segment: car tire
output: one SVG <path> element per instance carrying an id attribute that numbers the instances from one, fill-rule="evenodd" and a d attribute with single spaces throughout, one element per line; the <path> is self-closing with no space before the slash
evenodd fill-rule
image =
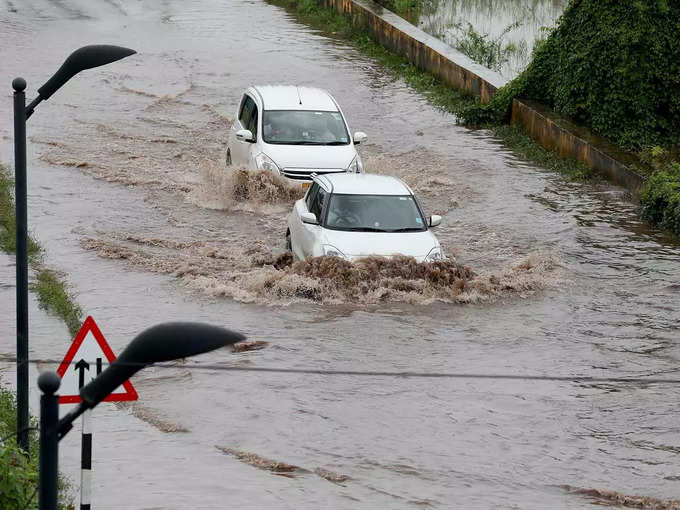
<path id="1" fill-rule="evenodd" d="M 231 166 L 232 164 L 232 159 L 231 155 L 230 150 L 227 150 L 226 155 L 225 161 L 227 166 Z"/>
<path id="2" fill-rule="evenodd" d="M 292 252 L 292 245 L 290 232 L 289 229 L 286 233 L 285 240 L 285 249 Z"/>

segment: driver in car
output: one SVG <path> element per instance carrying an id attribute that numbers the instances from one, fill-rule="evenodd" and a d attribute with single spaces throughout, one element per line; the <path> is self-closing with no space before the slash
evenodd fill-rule
<path id="1" fill-rule="evenodd" d="M 359 227 L 362 223 L 362 210 L 361 203 L 349 197 L 341 197 L 339 196 L 332 200 L 328 213 L 328 218 L 327 223 L 341 228 Z"/>

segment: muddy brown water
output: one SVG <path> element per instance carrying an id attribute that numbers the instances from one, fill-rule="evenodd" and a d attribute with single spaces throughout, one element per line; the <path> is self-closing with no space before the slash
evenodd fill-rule
<path id="1" fill-rule="evenodd" d="M 486 131 L 468 131 L 350 48 L 298 24 L 279 9 L 260 1 L 7 1 L 0 12 L 0 62 L 6 90 L 0 109 L 4 119 L 11 119 L 10 80 L 18 74 L 28 79 L 30 96 L 74 47 L 106 41 L 136 48 L 140 54 L 110 66 L 84 72 L 37 109 L 29 124 L 29 214 L 31 230 L 46 248 L 46 264 L 67 274 L 74 295 L 118 352 L 142 328 L 163 320 L 189 319 L 221 324 L 246 332 L 250 340 L 268 342 L 264 349 L 235 353 L 227 349 L 165 369 L 146 369 L 132 380 L 142 398 L 135 408 L 103 405 L 95 411 L 94 502 L 98 508 L 394 508 L 584 508 L 595 503 L 569 486 L 670 500 L 680 494 L 678 386 L 470 380 L 431 380 L 204 371 L 191 368 L 200 362 L 235 366 L 606 376 L 677 376 L 680 305 L 680 245 L 636 219 L 636 209 L 621 190 L 602 183 L 573 183 L 519 161 Z M 529 284 L 495 297 L 464 303 L 442 301 L 436 296 L 319 303 L 299 295 L 257 293 L 272 268 L 255 262 L 283 250 L 283 223 L 290 201 L 268 194 L 235 203 L 221 172 L 227 129 L 242 90 L 251 83 L 299 82 L 331 89 L 354 129 L 367 131 L 371 141 L 360 149 L 370 169 L 399 175 L 415 187 L 428 212 L 445 216 L 438 234 L 447 253 L 476 274 L 499 277 L 518 265 L 536 267 Z M 70 340 L 64 327 L 32 306 L 31 352 L 33 357 L 61 358 Z M 1 354 L 14 353 L 13 259 L 2 256 L 1 302 Z M 61 443 L 62 468 L 77 481 L 79 436 L 76 430 Z M 223 451 L 301 468 L 287 477 L 256 468 Z M 0 123 L 0 162 L 12 161 L 11 123 Z M 14 371 L 6 364 L 1 378 L 11 384 Z"/>

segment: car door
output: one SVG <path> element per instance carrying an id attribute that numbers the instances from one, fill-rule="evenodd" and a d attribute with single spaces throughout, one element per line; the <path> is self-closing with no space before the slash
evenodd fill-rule
<path id="1" fill-rule="evenodd" d="M 302 222 L 301 217 L 303 213 L 309 212 L 309 207 L 318 192 L 319 186 L 317 183 L 313 183 L 303 199 L 297 201 L 293 210 L 289 224 L 291 236 L 291 248 L 296 257 L 303 259 L 306 257 L 304 248 L 305 238 L 308 234 L 306 229 L 306 225 Z"/>
<path id="2" fill-rule="evenodd" d="M 249 166 L 252 159 L 251 154 L 254 144 L 253 143 L 240 141 L 236 139 L 236 132 L 242 129 L 249 129 L 253 134 L 255 140 L 257 140 L 258 112 L 257 105 L 250 95 L 244 93 L 240 106 L 238 116 L 232 126 L 232 131 L 230 137 L 230 147 L 232 160 L 233 164 Z"/>
<path id="3" fill-rule="evenodd" d="M 322 231 L 320 224 L 322 219 L 323 208 L 326 200 L 327 192 L 315 182 L 318 189 L 315 195 L 310 198 L 309 211 L 316 215 L 319 224 L 302 224 L 302 250 L 305 258 L 310 256 L 319 255 L 314 253 L 314 247 L 318 244 Z"/>

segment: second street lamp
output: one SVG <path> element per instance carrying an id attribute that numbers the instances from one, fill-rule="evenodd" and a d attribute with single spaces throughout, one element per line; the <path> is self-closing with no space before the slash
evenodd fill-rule
<path id="1" fill-rule="evenodd" d="M 15 172 L 16 230 L 16 295 L 17 341 L 17 440 L 20 447 L 27 452 L 29 448 L 28 372 L 29 337 L 28 330 L 28 254 L 27 209 L 26 140 L 26 120 L 32 115 L 35 108 L 40 102 L 48 99 L 73 76 L 81 71 L 114 62 L 135 53 L 135 50 L 111 45 L 89 45 L 74 51 L 51 78 L 38 89 L 38 95 L 27 107 L 25 97 L 26 82 L 22 77 L 13 80 Z"/>

